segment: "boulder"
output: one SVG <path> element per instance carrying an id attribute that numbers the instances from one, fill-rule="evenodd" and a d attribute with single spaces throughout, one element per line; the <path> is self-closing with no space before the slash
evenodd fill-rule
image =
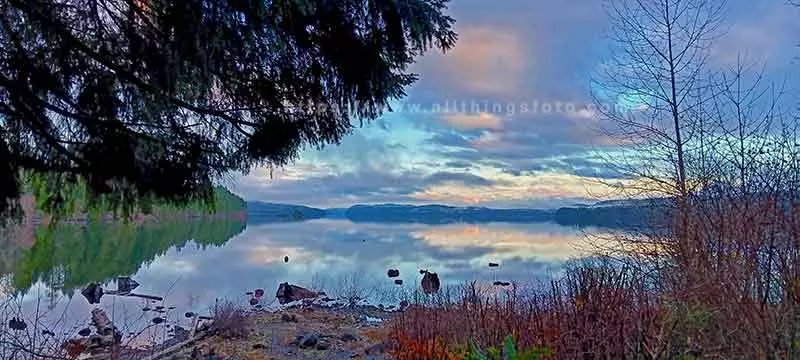
<path id="1" fill-rule="evenodd" d="M 427 272 L 429 271 L 424 271 L 424 274 L 421 283 L 423 290 L 424 294 L 430 294 L 438 292 L 440 288 L 440 281 L 437 273 Z"/>
<path id="2" fill-rule="evenodd" d="M 388 277 L 391 278 L 399 277 L 400 273 L 399 270 L 395 269 L 389 269 L 387 273 Z"/>
<path id="3" fill-rule="evenodd" d="M 292 285 L 288 283 L 281 283 L 276 293 L 276 297 L 280 304 L 284 304 L 305 299 L 311 299 L 315 298 L 319 295 L 312 291 L 302 287 L 294 285 Z"/>

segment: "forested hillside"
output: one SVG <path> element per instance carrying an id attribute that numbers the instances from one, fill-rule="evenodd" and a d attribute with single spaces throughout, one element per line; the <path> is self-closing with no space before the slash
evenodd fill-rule
<path id="1" fill-rule="evenodd" d="M 84 181 L 76 183 L 60 182 L 52 178 L 33 175 L 27 175 L 25 179 L 25 194 L 34 201 L 29 208 L 22 206 L 26 216 L 45 215 L 61 218 L 76 218 L 127 217 L 137 215 L 152 215 L 156 216 L 179 215 L 201 215 L 205 214 L 241 212 L 246 210 L 245 201 L 222 186 L 215 186 L 210 201 L 199 198 L 168 202 L 158 200 L 152 197 L 140 197 L 133 201 L 110 195 L 104 195 L 97 197 L 93 197 Z M 35 210 L 35 214 L 30 213 Z"/>

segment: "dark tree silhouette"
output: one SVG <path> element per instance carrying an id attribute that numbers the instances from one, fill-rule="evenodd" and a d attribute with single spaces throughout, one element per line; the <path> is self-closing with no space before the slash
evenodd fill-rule
<path id="1" fill-rule="evenodd" d="M 127 204 L 145 196 L 180 202 L 210 196 L 214 181 L 232 171 L 245 171 L 255 165 L 281 166 L 292 160 L 303 146 L 321 147 L 338 141 L 357 123 L 375 118 L 417 78 L 407 67 L 428 49 L 448 50 L 455 44 L 454 20 L 445 14 L 448 0 L 0 0 L 0 212 L 11 211 L 23 189 L 23 173 L 49 177 L 55 190 L 67 184 L 85 183 L 91 196 L 109 195 Z"/>

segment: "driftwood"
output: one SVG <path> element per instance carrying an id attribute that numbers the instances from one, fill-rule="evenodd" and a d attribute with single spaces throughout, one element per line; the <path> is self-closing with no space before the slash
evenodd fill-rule
<path id="1" fill-rule="evenodd" d="M 194 314 L 192 323 L 192 327 L 190 330 L 190 334 L 188 339 L 182 342 L 175 344 L 152 355 L 141 360 L 159 360 L 175 354 L 184 348 L 195 343 L 196 342 L 201 340 L 210 335 L 210 332 L 202 332 L 198 334 L 198 325 L 200 319 L 213 319 L 211 318 Z"/>
<path id="2" fill-rule="evenodd" d="M 118 290 L 104 290 L 99 284 L 95 283 L 90 284 L 81 292 L 90 304 L 99 304 L 101 299 L 105 295 L 112 295 L 133 297 L 137 297 L 152 300 L 161 301 L 164 299 L 158 296 L 132 293 L 131 291 L 139 285 L 138 283 L 128 278 L 121 278 L 118 281 Z"/>

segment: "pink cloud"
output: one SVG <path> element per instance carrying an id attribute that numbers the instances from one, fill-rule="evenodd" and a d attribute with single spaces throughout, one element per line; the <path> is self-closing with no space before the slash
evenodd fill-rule
<path id="1" fill-rule="evenodd" d="M 498 130 L 502 128 L 502 123 L 500 118 L 492 114 L 484 112 L 472 114 L 464 113 L 460 113 L 448 114 L 443 117 L 445 123 L 455 128 L 464 130 L 481 129 L 491 129 Z"/>
<path id="2" fill-rule="evenodd" d="M 509 146 L 509 144 L 503 140 L 502 134 L 497 132 L 485 131 L 478 138 L 471 141 L 471 145 L 476 148 L 481 149 L 485 149 L 500 148 Z"/>
<path id="3" fill-rule="evenodd" d="M 473 26 L 459 30 L 459 41 L 454 49 L 446 55 L 436 59 L 438 70 L 448 75 L 458 86 L 475 94 L 484 96 L 513 94 L 519 87 L 521 79 L 527 65 L 522 42 L 515 32 L 499 28 L 484 26 Z"/>

